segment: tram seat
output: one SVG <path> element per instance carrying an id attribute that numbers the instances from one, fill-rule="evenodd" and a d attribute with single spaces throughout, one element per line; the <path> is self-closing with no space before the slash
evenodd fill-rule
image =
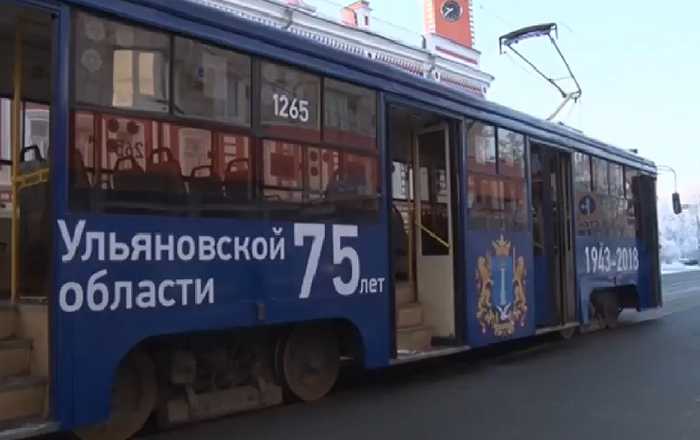
<path id="1" fill-rule="evenodd" d="M 143 192 L 145 198 L 155 206 L 164 205 L 179 207 L 185 208 L 186 204 L 187 190 L 179 162 L 175 158 L 169 148 L 163 147 L 153 150 L 149 156 L 145 176 L 147 190 Z M 158 162 L 154 161 L 156 157 L 160 158 Z"/>
<path id="2" fill-rule="evenodd" d="M 213 166 L 208 165 L 194 167 L 191 172 L 189 179 L 189 191 L 194 209 L 204 216 L 215 214 L 226 202 L 223 189 L 223 182 L 220 176 L 216 172 Z"/>
<path id="3" fill-rule="evenodd" d="M 89 180 L 82 153 L 76 148 L 71 148 L 70 153 L 69 178 L 69 190 L 71 194 L 69 199 L 70 209 L 81 212 L 88 211 L 90 206 L 90 193 L 91 185 Z"/>
<path id="4" fill-rule="evenodd" d="M 143 197 L 144 189 L 147 184 L 144 170 L 132 156 L 127 156 L 119 159 L 115 162 L 112 171 L 112 182 L 111 189 L 106 192 L 108 205 L 105 212 L 116 213 L 134 213 L 133 203 L 146 203 Z M 136 208 L 136 212 L 147 212 L 146 208 L 140 209 Z"/>
<path id="5" fill-rule="evenodd" d="M 250 171 L 251 169 L 249 159 L 233 159 L 227 163 L 223 181 L 226 195 L 225 196 L 229 203 L 238 204 L 244 204 L 249 202 L 251 198 L 251 192 L 250 194 L 251 185 L 250 181 L 251 175 Z M 233 167 L 238 163 L 246 163 L 245 170 L 234 170 Z"/>
<path id="6" fill-rule="evenodd" d="M 357 173 L 349 173 L 344 176 L 341 170 L 337 170 L 328 184 L 324 194 L 325 199 L 334 205 L 338 214 L 361 215 L 362 212 L 375 211 L 377 204 L 377 200 L 365 196 L 366 181 L 364 176 Z"/>
<path id="7" fill-rule="evenodd" d="M 408 250 L 409 238 L 407 234 L 403 217 L 395 204 L 392 204 L 392 226 L 393 236 L 394 258 L 394 274 L 397 279 L 406 279 L 408 276 Z"/>
<path id="8" fill-rule="evenodd" d="M 50 228 L 48 198 L 48 182 L 37 179 L 32 179 L 31 184 L 20 188 L 18 196 L 18 205 L 20 213 L 19 223 L 20 227 L 19 241 L 20 265 L 20 287 L 25 295 L 43 295 L 43 283 L 46 279 L 49 262 L 49 232 Z M 20 149 L 18 173 L 22 176 L 47 168 L 48 164 L 37 145 L 32 145 Z M 28 153 L 33 153 L 33 159 L 27 159 Z"/>

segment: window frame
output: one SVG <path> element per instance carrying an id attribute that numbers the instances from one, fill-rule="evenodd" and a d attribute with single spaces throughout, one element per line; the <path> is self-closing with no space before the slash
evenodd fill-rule
<path id="1" fill-rule="evenodd" d="M 199 39 L 186 37 L 178 35 L 170 35 L 172 48 L 171 52 L 170 69 L 169 73 L 171 78 L 169 82 L 171 99 L 169 105 L 170 107 L 168 115 L 180 120 L 193 121 L 201 121 L 205 123 L 220 124 L 228 127 L 233 126 L 243 129 L 252 129 L 254 112 L 253 107 L 253 80 L 254 72 L 253 65 L 255 57 L 249 54 L 242 52 L 233 50 L 210 42 L 206 42 Z M 241 57 L 247 59 L 248 69 L 248 79 L 249 95 L 247 98 L 247 119 L 247 123 L 228 120 L 227 119 L 189 114 L 185 112 L 178 112 L 176 108 L 177 102 L 178 90 L 176 84 L 177 77 L 178 53 L 177 40 L 185 40 L 201 46 L 212 48 L 216 50 L 226 52 L 237 57 Z M 231 58 L 226 57 L 227 70 Z"/>
<path id="2" fill-rule="evenodd" d="M 380 106 L 379 103 L 379 93 L 375 90 L 356 85 L 351 83 L 326 76 L 322 78 L 321 129 L 321 142 L 335 144 L 346 145 L 353 148 L 364 148 L 375 151 L 379 149 L 379 129 L 378 124 L 379 118 L 378 114 Z M 374 125 L 373 132 L 370 137 L 374 145 L 370 147 L 363 147 L 359 145 L 344 144 L 343 142 L 327 141 L 326 130 L 330 129 L 327 125 L 327 108 L 328 104 L 327 97 L 327 93 L 329 89 L 336 91 L 337 89 L 328 86 L 328 82 L 344 85 L 361 91 L 368 94 L 373 102 L 373 112 L 371 116 Z M 361 132 L 349 131 L 351 133 L 363 134 Z"/>
<path id="3" fill-rule="evenodd" d="M 173 72 L 172 65 L 174 57 L 174 34 L 156 27 L 150 27 L 134 21 L 116 16 L 100 11 L 82 8 L 72 8 L 70 14 L 72 23 L 69 62 L 69 105 L 70 109 L 77 109 L 112 112 L 112 109 L 134 114 L 143 119 L 166 117 L 172 117 Z M 133 109 L 122 107 L 109 107 L 98 104 L 79 101 L 76 92 L 78 77 L 76 73 L 77 55 L 76 45 L 78 41 L 78 32 L 77 19 L 78 15 L 83 15 L 112 23 L 115 23 L 164 35 L 168 40 L 169 49 L 167 62 L 168 70 L 167 89 L 168 97 L 168 110 L 163 112 L 156 112 L 140 109 Z"/>
<path id="4" fill-rule="evenodd" d="M 482 124 L 482 127 L 493 127 L 494 162 L 485 162 L 489 164 L 493 164 L 492 171 L 469 170 L 469 157 L 467 154 L 466 173 L 466 183 L 468 196 L 464 201 L 468 203 L 467 212 L 467 230 L 493 230 L 505 227 L 512 231 L 530 231 L 529 208 L 531 195 L 529 190 L 531 178 L 528 174 L 528 161 L 529 141 L 528 137 L 522 133 L 512 130 L 474 118 L 466 117 L 468 131 L 470 122 L 477 124 Z M 474 187 L 479 193 L 487 178 L 493 189 L 493 183 L 503 184 L 503 192 L 504 210 L 498 210 L 478 211 L 491 213 L 487 218 L 498 219 L 500 224 L 498 228 L 488 225 L 484 227 L 474 227 L 471 219 L 476 218 L 471 215 L 473 209 L 468 201 L 472 199 L 472 203 L 476 203 L 476 194 L 470 190 L 469 179 L 474 178 Z M 523 148 L 521 161 L 523 170 L 519 177 L 507 174 L 501 174 L 500 164 L 499 131 L 507 131 L 523 137 Z M 523 202 L 524 210 L 522 214 L 516 215 L 513 221 L 504 221 L 509 216 L 518 212 L 511 212 L 504 208 L 507 199 L 506 188 L 507 184 L 513 184 L 516 188 L 521 185 L 524 198 Z M 470 138 L 467 132 L 467 143 Z M 499 215 L 490 215 L 495 213 Z M 467 144 L 467 152 L 469 148 Z"/>
<path id="5" fill-rule="evenodd" d="M 73 19 L 80 14 L 113 23 L 125 25 L 165 35 L 169 43 L 169 57 L 167 61 L 168 75 L 168 110 L 162 113 L 133 108 L 103 106 L 98 104 L 81 102 L 76 95 L 77 80 L 76 69 L 78 25 L 73 27 L 70 51 L 69 116 L 71 121 L 69 137 L 71 146 L 75 143 L 77 114 L 89 113 L 93 119 L 93 136 L 94 160 L 105 152 L 97 152 L 103 140 L 96 131 L 98 122 L 104 114 L 131 120 L 149 121 L 160 131 L 164 130 L 164 124 L 170 124 L 185 129 L 210 131 L 211 140 L 211 167 L 215 166 L 214 154 L 220 160 L 224 159 L 225 153 L 217 151 L 218 137 L 227 135 L 244 136 L 249 139 L 250 169 L 249 178 L 253 185 L 253 189 L 250 204 L 256 206 L 262 205 L 258 216 L 269 218 L 269 212 L 264 211 L 264 168 L 265 152 L 263 145 L 265 140 L 301 145 L 304 152 L 311 148 L 336 151 L 340 154 L 349 154 L 371 159 L 377 178 L 372 189 L 372 199 L 376 202 L 368 217 L 368 221 L 376 221 L 381 211 L 381 201 L 385 196 L 384 171 L 381 166 L 379 126 L 380 93 L 376 90 L 321 74 L 302 67 L 236 50 L 199 38 L 183 36 L 155 27 L 151 27 L 102 12 L 77 8 L 72 10 Z M 248 58 L 250 73 L 250 92 L 248 97 L 249 125 L 244 125 L 176 112 L 176 85 L 174 80 L 177 69 L 177 42 L 178 38 Z M 262 65 L 267 62 L 307 74 L 318 80 L 318 140 L 312 140 L 266 134 L 262 124 Z M 325 96 L 327 80 L 336 81 L 371 93 L 375 116 L 373 148 L 325 141 Z M 83 164 L 88 169 L 93 168 L 92 181 L 101 181 L 101 174 L 112 172 L 92 162 Z M 186 182 L 189 177 L 184 172 L 184 165 L 177 159 Z M 90 206 L 85 212 L 101 212 L 96 207 Z M 73 190 L 69 187 L 65 198 L 70 199 Z M 94 190 L 101 191 L 100 185 L 95 185 Z M 309 170 L 305 167 L 302 174 L 308 174 Z M 165 146 L 159 137 L 159 147 Z M 152 215 L 169 215 L 158 212 Z M 144 151 L 145 161 L 149 159 Z"/>
<path id="6" fill-rule="evenodd" d="M 629 206 L 630 200 L 627 193 L 627 170 L 633 168 L 628 166 L 590 154 L 577 152 L 576 154 L 583 154 L 589 158 L 590 174 L 589 191 L 582 191 L 574 186 L 575 193 L 579 193 L 586 192 L 592 195 L 597 200 L 599 213 L 597 217 L 599 224 L 598 229 L 582 230 L 578 229 L 578 221 L 577 224 L 577 235 L 582 236 L 595 235 L 611 237 L 630 237 L 627 223 L 629 216 L 624 216 L 625 221 L 622 225 L 620 204 Z M 596 162 L 605 164 L 607 181 L 607 191 L 602 193 L 596 185 L 596 175 L 595 166 Z M 617 167 L 621 170 L 622 184 L 622 188 L 615 190 L 616 186 L 612 183 L 613 167 Z M 615 205 L 613 210 L 613 201 Z M 574 179 L 574 183 L 578 182 Z M 614 213 L 614 217 L 610 216 Z"/>

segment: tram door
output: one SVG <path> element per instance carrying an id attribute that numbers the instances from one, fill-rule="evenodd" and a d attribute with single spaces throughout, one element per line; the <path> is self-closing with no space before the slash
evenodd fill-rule
<path id="1" fill-rule="evenodd" d="M 417 291 L 427 299 L 422 301 L 426 320 L 435 327 L 435 340 L 449 340 L 455 337 L 455 320 L 454 245 L 450 170 L 451 166 L 449 129 L 447 124 L 439 124 L 416 132 L 414 139 L 414 161 L 413 186 L 415 190 L 415 220 L 413 225 L 415 241 L 415 262 Z"/>
<path id="2" fill-rule="evenodd" d="M 531 146 L 531 161 L 534 239 L 535 271 L 535 312 L 537 325 L 541 327 L 562 325 L 576 320 L 576 303 L 574 270 L 572 200 L 571 175 L 571 154 L 534 142 Z"/>
<path id="3" fill-rule="evenodd" d="M 11 189 L 11 194 L 4 193 L 3 207 L 0 214 L 0 302 L 9 299 L 45 300 L 48 293 L 51 235 L 48 184 L 48 160 L 52 74 L 54 19 L 49 13 L 18 3 L 1 1 L 0 6 L 0 45 L 4 62 L 0 79 L 0 96 L 6 97 L 0 101 L 0 117 L 3 121 L 2 152 L 2 166 L 0 180 Z"/>

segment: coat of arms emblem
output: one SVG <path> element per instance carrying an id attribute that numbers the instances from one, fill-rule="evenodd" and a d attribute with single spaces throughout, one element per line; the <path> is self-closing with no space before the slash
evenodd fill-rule
<path id="1" fill-rule="evenodd" d="M 498 240 L 490 242 L 494 249 L 494 255 L 488 250 L 484 256 L 478 257 L 476 275 L 478 294 L 477 315 L 483 335 L 490 329 L 496 336 L 506 337 L 514 333 L 516 325 L 524 326 L 528 308 L 525 290 L 526 275 L 525 260 L 523 256 L 517 256 L 515 247 L 501 235 Z"/>

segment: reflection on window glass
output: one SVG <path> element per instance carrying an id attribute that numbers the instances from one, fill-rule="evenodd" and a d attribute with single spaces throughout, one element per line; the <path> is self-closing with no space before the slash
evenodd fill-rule
<path id="1" fill-rule="evenodd" d="M 592 156 L 591 160 L 592 168 L 592 181 L 594 194 L 593 199 L 596 209 L 595 219 L 579 222 L 579 235 L 597 235 L 613 237 L 626 237 L 630 238 L 635 236 L 635 206 L 631 187 L 633 179 L 636 174 L 636 170 Z M 577 213 L 577 218 L 581 216 L 580 210 L 584 206 L 579 206 Z M 581 199 L 577 203 L 584 203 Z M 587 203 L 593 203 L 589 199 Z"/>
<path id="2" fill-rule="evenodd" d="M 302 160 L 303 156 L 302 146 L 300 145 L 277 141 L 265 140 L 263 143 L 263 156 L 264 172 L 263 177 L 264 193 L 265 199 L 294 202 L 301 202 L 303 198 L 303 164 Z"/>
<path id="3" fill-rule="evenodd" d="M 593 191 L 599 194 L 609 194 L 609 184 L 608 161 L 594 157 L 592 157 L 591 160 L 592 165 L 593 181 Z"/>
<path id="4" fill-rule="evenodd" d="M 471 196 L 468 211 L 470 229 L 492 229 L 523 230 L 527 229 L 527 188 L 525 179 L 516 179 L 518 180 L 500 178 L 496 176 L 477 175 L 469 178 L 468 185 Z"/>
<path id="5" fill-rule="evenodd" d="M 342 210 L 346 214 L 350 213 L 374 215 L 379 187 L 377 156 L 367 156 L 345 152 L 335 149 L 301 145 L 281 141 L 265 140 L 263 143 L 264 157 L 263 195 L 268 202 L 282 202 L 298 204 L 301 208 L 318 206 L 320 210 L 324 205 L 329 215 L 334 214 L 327 207 L 329 203 L 338 211 Z"/>
<path id="6" fill-rule="evenodd" d="M 368 148 L 376 148 L 376 95 L 374 91 L 331 79 L 325 79 L 325 99 L 324 140 L 333 143 Z"/>
<path id="7" fill-rule="evenodd" d="M 624 171 L 625 175 L 625 197 L 631 200 L 633 197 L 633 182 L 639 175 L 639 171 L 633 168 L 625 167 Z"/>
<path id="8" fill-rule="evenodd" d="M 266 135 L 312 140 L 319 140 L 320 136 L 320 78 L 293 68 L 266 62 L 262 62 L 261 67 L 261 121 Z"/>
<path id="9" fill-rule="evenodd" d="M 162 130 L 164 130 L 163 138 L 169 141 L 165 144 L 174 154 L 182 166 L 182 175 L 192 177 L 201 173 L 203 168 L 208 169 L 213 166 L 212 141 L 212 132 L 207 130 L 185 127 L 172 124 L 162 124 Z"/>
<path id="10" fill-rule="evenodd" d="M 335 149 L 306 146 L 279 141 L 265 140 L 263 144 L 264 154 L 264 192 L 267 198 L 274 200 L 302 202 L 318 199 L 330 200 L 351 196 L 374 196 L 378 190 L 378 171 L 376 157 L 371 157 L 339 151 Z"/>
<path id="11" fill-rule="evenodd" d="M 625 188 L 626 210 L 625 236 L 632 238 L 636 237 L 637 231 L 636 205 L 637 201 L 637 196 L 635 195 L 633 190 L 635 183 L 640 175 L 640 171 L 629 167 L 625 167 L 624 171 L 625 175 Z"/>
<path id="12" fill-rule="evenodd" d="M 157 124 L 148 120 L 107 115 L 103 114 L 99 121 L 102 135 L 99 144 L 102 169 L 111 170 L 120 159 L 131 157 L 136 164 L 144 170 L 146 167 L 147 156 L 152 148 L 146 149 L 146 144 L 153 136 L 154 124 L 157 131 Z"/>
<path id="13" fill-rule="evenodd" d="M 165 34 L 92 16 L 78 11 L 76 15 L 74 31 L 75 45 L 75 98 L 77 102 L 106 107 L 128 108 L 137 110 L 155 112 L 167 112 L 169 108 L 168 88 L 170 45 L 169 37 Z"/>
<path id="14" fill-rule="evenodd" d="M 177 37 L 175 41 L 175 93 L 174 104 L 176 112 L 186 116 L 198 117 L 229 122 L 241 125 L 248 125 L 250 120 L 250 83 L 251 61 L 249 57 L 230 51 L 207 45 L 191 40 Z"/>
<path id="15" fill-rule="evenodd" d="M 528 202 L 527 181 L 525 177 L 525 140 L 523 135 L 499 127 L 496 134 L 496 128 L 477 122 L 469 122 L 468 155 L 467 159 L 468 175 L 467 179 L 468 191 L 467 201 L 468 207 L 468 228 L 474 229 L 528 230 Z M 496 167 L 497 146 L 496 139 L 498 137 L 498 167 Z"/>
<path id="16" fill-rule="evenodd" d="M 251 163 L 252 151 L 252 143 L 250 138 L 246 136 L 227 133 L 217 133 L 217 139 L 218 153 L 215 157 L 216 169 L 217 174 L 224 177 L 226 181 L 238 181 L 250 183 L 253 177 L 252 172 L 253 168 Z"/>
<path id="17" fill-rule="evenodd" d="M 587 192 L 591 191 L 591 173 L 590 156 L 578 152 L 573 155 L 574 164 L 573 162 L 574 172 L 574 181 L 575 191 L 583 192 Z"/>
<path id="18" fill-rule="evenodd" d="M 624 189 L 624 179 L 623 168 L 621 165 L 614 163 L 609 163 L 609 176 L 610 194 L 616 197 L 624 197 L 625 194 Z"/>
<path id="19" fill-rule="evenodd" d="M 407 200 L 413 197 L 413 186 L 411 166 L 406 163 L 398 161 L 392 161 L 392 198 L 399 200 Z"/>
<path id="20" fill-rule="evenodd" d="M 71 211 L 199 217 L 205 216 L 352 221 L 375 220 L 379 212 L 380 184 L 377 145 L 377 97 L 374 91 L 330 79 L 326 81 L 325 112 L 321 115 L 322 78 L 282 64 L 260 62 L 259 78 L 252 79 L 253 60 L 248 56 L 185 38 L 75 12 L 72 45 L 75 56 L 75 81 L 71 128 L 68 201 Z M 26 140 L 46 145 L 47 121 L 37 117 L 25 124 Z M 251 115 L 252 97 L 260 98 L 259 114 Z M 259 79 L 259 89 L 251 89 Z"/>
<path id="21" fill-rule="evenodd" d="M 498 174 L 516 177 L 523 177 L 525 174 L 525 168 L 524 164 L 525 140 L 523 135 L 503 128 L 498 128 L 498 151 L 499 165 Z"/>
<path id="22" fill-rule="evenodd" d="M 495 130 L 493 126 L 484 125 L 480 122 L 472 121 L 468 132 L 467 149 L 467 166 L 469 170 L 480 172 L 495 172 L 496 152 Z"/>
<path id="23" fill-rule="evenodd" d="M 115 213 L 183 215 L 187 212 L 202 216 L 236 216 L 241 212 L 235 205 L 250 202 L 251 194 L 250 138 L 242 136 L 156 121 L 103 114 L 97 117 L 91 112 L 79 111 L 74 113 L 73 148 L 69 165 L 69 202 L 73 211 L 88 211 L 98 207 L 102 212 Z M 92 206 L 85 190 L 92 186 L 104 191 L 100 207 Z"/>

